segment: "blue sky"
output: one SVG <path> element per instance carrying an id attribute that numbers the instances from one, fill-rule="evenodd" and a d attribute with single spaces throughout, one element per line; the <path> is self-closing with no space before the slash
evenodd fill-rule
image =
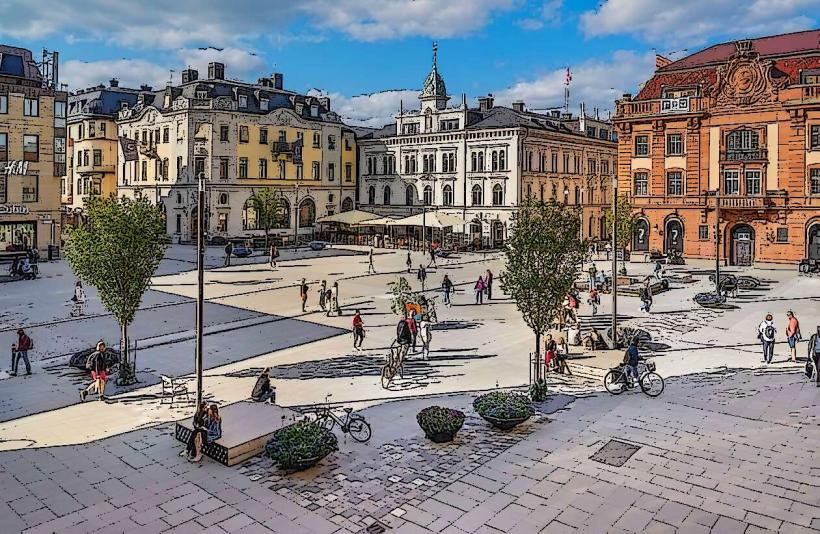
<path id="1" fill-rule="evenodd" d="M 463 91 L 470 100 L 492 91 L 500 104 L 522 98 L 531 109 L 562 105 L 564 67 L 573 70 L 572 107 L 577 109 L 580 102 L 606 110 L 623 91 L 633 92 L 654 70 L 654 54 L 688 49 L 690 53 L 715 42 L 818 27 L 820 0 L 694 0 L 672 5 L 666 0 L 292 0 L 269 0 L 264 4 L 251 0 L 192 0 L 123 2 L 114 0 L 5 0 L 0 3 L 0 42 L 39 50 L 44 47 L 61 52 L 61 80 L 75 89 L 119 78 L 123 85 L 164 85 L 174 68 L 174 80 L 179 83 L 179 72 L 187 63 L 203 70 L 208 61 L 225 61 L 228 76 L 251 81 L 275 71 L 284 72 L 286 88 L 302 92 L 319 89 L 331 95 L 334 108 L 350 121 L 375 126 L 388 121 L 402 98 L 409 108 L 430 67 L 432 40 L 439 42 L 439 67 L 450 93 L 458 100 Z"/>

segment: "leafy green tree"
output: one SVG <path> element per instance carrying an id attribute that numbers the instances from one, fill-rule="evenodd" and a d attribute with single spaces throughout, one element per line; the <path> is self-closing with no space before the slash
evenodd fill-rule
<path id="1" fill-rule="evenodd" d="M 563 301 L 575 280 L 578 265 L 583 257 L 585 249 L 584 242 L 580 239 L 581 219 L 579 209 L 561 205 L 552 200 L 546 203 L 527 199 L 513 216 L 510 238 L 507 244 L 505 269 L 500 276 L 501 287 L 512 299 L 521 313 L 525 322 L 535 334 L 536 355 L 541 353 L 541 338 L 550 328 L 554 318 L 561 310 Z M 536 380 L 542 379 L 542 368 L 539 364 L 536 373 Z"/>
<path id="2" fill-rule="evenodd" d="M 396 314 L 403 317 L 406 309 L 406 304 L 411 303 L 416 303 L 420 302 L 421 293 L 413 292 L 409 283 L 405 277 L 400 277 L 394 282 L 389 282 L 388 285 L 390 293 L 391 310 Z"/>
<path id="3" fill-rule="evenodd" d="M 631 244 L 638 220 L 631 203 L 626 195 L 620 195 L 617 200 L 617 219 L 616 223 L 617 235 L 617 242 L 613 244 L 615 255 L 620 248 L 625 252 L 627 247 Z M 611 229 L 613 226 L 613 221 L 614 217 L 611 209 L 607 209 L 605 213 L 606 226 Z M 626 273 L 625 253 L 622 256 L 622 266 L 621 270 L 622 274 Z"/>
<path id="4" fill-rule="evenodd" d="M 270 231 L 279 226 L 282 216 L 282 212 L 277 195 L 272 188 L 267 187 L 255 193 L 248 200 L 251 206 L 256 210 L 258 227 L 264 230 L 265 234 L 265 250 L 269 250 Z"/>
<path id="5" fill-rule="evenodd" d="M 161 209 L 149 203 L 147 199 L 130 200 L 126 198 L 119 199 L 112 197 L 93 197 L 88 200 L 87 216 L 81 224 L 70 231 L 65 248 L 66 258 L 76 274 L 84 283 L 96 287 L 101 300 L 106 309 L 113 314 L 120 326 L 123 352 L 118 383 L 127 384 L 135 381 L 135 371 L 129 357 L 128 327 L 131 323 L 153 275 L 164 256 L 167 238 L 166 224 Z"/>

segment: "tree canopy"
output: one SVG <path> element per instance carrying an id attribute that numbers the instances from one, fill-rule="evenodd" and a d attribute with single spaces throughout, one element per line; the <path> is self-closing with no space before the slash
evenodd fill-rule
<path id="1" fill-rule="evenodd" d="M 265 233 L 266 248 L 268 247 L 269 236 L 271 229 L 278 227 L 282 214 L 279 200 L 274 190 L 270 187 L 266 187 L 254 193 L 248 200 L 249 204 L 256 210 L 258 228 L 264 229 Z"/>

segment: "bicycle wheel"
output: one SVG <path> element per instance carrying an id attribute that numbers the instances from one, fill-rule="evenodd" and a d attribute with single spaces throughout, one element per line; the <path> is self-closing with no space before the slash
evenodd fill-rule
<path id="1" fill-rule="evenodd" d="M 319 415 L 316 421 L 317 424 L 328 431 L 332 431 L 335 425 L 335 421 L 332 416 L 326 415 Z"/>
<path id="2" fill-rule="evenodd" d="M 371 426 L 365 421 L 363 417 L 356 415 L 352 416 L 349 424 L 348 431 L 351 436 L 355 440 L 362 443 L 367 442 L 371 436 Z"/>
<path id="3" fill-rule="evenodd" d="M 651 397 L 657 397 L 664 391 L 664 382 L 661 376 L 654 372 L 650 372 L 643 375 L 639 381 L 642 391 L 647 395 Z"/>
<path id="4" fill-rule="evenodd" d="M 604 383 L 606 390 L 612 394 L 617 395 L 623 392 L 624 390 L 623 373 L 620 371 L 611 370 L 604 376 Z"/>

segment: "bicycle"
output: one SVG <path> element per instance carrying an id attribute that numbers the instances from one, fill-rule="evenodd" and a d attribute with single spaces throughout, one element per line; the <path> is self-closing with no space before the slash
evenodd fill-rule
<path id="1" fill-rule="evenodd" d="M 355 440 L 361 443 L 367 442 L 370 438 L 372 434 L 371 428 L 362 415 L 352 413 L 353 408 L 343 407 L 346 416 L 342 419 L 331 410 L 329 400 L 332 394 L 327 394 L 325 400 L 325 405 L 314 407 L 310 410 L 316 417 L 315 422 L 329 431 L 333 431 L 336 424 L 338 424 L 343 433 L 349 434 Z"/>
<path id="2" fill-rule="evenodd" d="M 403 379 L 403 361 L 409 349 L 409 345 L 400 345 L 395 349 L 395 343 L 390 345 L 390 353 L 387 362 L 381 369 L 381 384 L 384 389 L 388 389 L 389 385 L 397 373 Z"/>
<path id="3" fill-rule="evenodd" d="M 644 394 L 654 398 L 658 396 L 664 391 L 664 382 L 662 377 L 655 372 L 655 365 L 653 361 L 639 361 L 637 368 L 638 376 L 637 382 Z M 634 379 L 628 376 L 626 372 L 626 365 L 620 364 L 619 366 L 611 369 L 604 377 L 604 385 L 608 392 L 612 394 L 617 395 L 628 389 L 635 387 Z"/>

